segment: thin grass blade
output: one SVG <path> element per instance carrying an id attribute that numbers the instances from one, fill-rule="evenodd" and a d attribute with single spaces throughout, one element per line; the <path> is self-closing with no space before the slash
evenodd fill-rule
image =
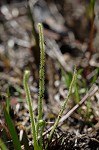
<path id="1" fill-rule="evenodd" d="M 5 107 L 4 112 L 4 114 L 6 122 L 8 126 L 9 132 L 10 132 L 13 143 L 15 150 L 21 150 L 21 147 L 20 142 L 18 138 L 18 136 L 12 121 L 10 116 L 7 111 Z"/>

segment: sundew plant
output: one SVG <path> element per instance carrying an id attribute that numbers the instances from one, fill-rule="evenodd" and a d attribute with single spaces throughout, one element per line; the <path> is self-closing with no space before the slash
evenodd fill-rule
<path id="1" fill-rule="evenodd" d="M 33 111 L 33 107 L 32 100 L 29 87 L 28 85 L 28 81 L 30 73 L 30 71 L 29 70 L 25 70 L 23 80 L 24 87 L 26 95 L 27 102 L 28 104 L 30 117 L 31 125 L 32 136 L 33 142 L 34 150 L 47 150 L 49 143 L 50 143 L 54 132 L 57 127 L 61 117 L 62 117 L 63 111 L 65 110 L 67 102 L 68 101 L 70 96 L 72 92 L 72 88 L 76 79 L 76 68 L 74 69 L 74 73 L 70 84 L 68 93 L 66 98 L 64 101 L 63 105 L 60 109 L 58 116 L 56 119 L 51 131 L 50 132 L 48 136 L 47 142 L 45 146 L 43 146 L 44 141 L 43 140 L 42 136 L 43 136 L 44 127 L 46 126 L 46 123 L 42 116 L 43 111 L 43 107 L 44 89 L 44 77 L 45 77 L 44 73 L 45 55 L 44 40 L 43 33 L 43 29 L 42 24 L 39 23 L 38 25 L 39 31 L 39 37 L 40 55 L 40 62 L 39 79 L 39 88 L 38 105 L 38 116 L 36 121 L 35 116 Z M 5 118 L 9 131 L 11 135 L 13 145 L 15 150 L 21 150 L 21 144 L 16 131 L 9 113 L 9 103 L 7 103 L 7 105 L 4 109 L 4 114 Z M 24 132 L 24 148 L 29 150 L 29 145 L 27 136 Z M 2 150 L 8 150 L 8 149 L 2 140 L 0 138 L 0 148 L 2 148 Z M 8 97 L 10 94 L 11 93 L 8 93 Z M 10 101 L 8 98 L 8 102 Z"/>
<path id="2" fill-rule="evenodd" d="M 42 117 L 42 113 L 43 107 L 42 109 L 43 104 L 44 88 L 44 69 L 45 55 L 44 42 L 43 33 L 43 29 L 41 24 L 39 23 L 38 25 L 39 29 L 39 33 L 40 49 L 40 64 L 39 81 L 39 90 L 38 107 L 38 118 L 37 122 L 35 122 L 34 115 L 32 111 L 33 111 L 32 109 L 31 98 L 29 88 L 27 82 L 29 75 L 29 71 L 26 70 L 24 76 L 24 85 L 27 97 L 27 99 L 29 107 L 30 117 L 31 121 L 32 135 L 34 142 L 34 150 L 42 150 L 42 143 L 43 145 L 42 139 L 42 135 L 44 128 L 46 124 Z M 70 96 L 72 92 L 72 88 L 75 81 L 76 75 L 76 69 L 75 67 L 73 77 L 71 82 L 67 96 L 61 109 L 60 110 L 59 114 L 56 120 L 50 133 L 48 137 L 48 143 L 46 144 L 45 149 L 47 149 L 48 145 L 48 144 L 50 141 L 54 132 L 58 125 L 60 119 L 66 106 L 67 102 L 68 101 Z"/>

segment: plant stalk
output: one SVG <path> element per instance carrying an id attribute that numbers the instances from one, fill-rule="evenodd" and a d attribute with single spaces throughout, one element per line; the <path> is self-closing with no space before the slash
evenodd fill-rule
<path id="1" fill-rule="evenodd" d="M 23 78 L 25 91 L 26 93 L 27 101 L 29 108 L 30 118 L 31 122 L 32 136 L 32 137 L 34 141 L 34 150 L 38 150 L 38 143 L 37 136 L 36 132 L 35 125 L 34 113 L 32 111 L 32 107 L 31 98 L 30 91 L 28 85 L 27 81 L 28 82 L 29 75 L 30 73 L 27 69 L 24 74 L 24 80 Z"/>
<path id="2" fill-rule="evenodd" d="M 50 142 L 51 139 L 55 130 L 57 127 L 60 119 L 62 115 L 64 110 L 65 110 L 66 105 L 72 92 L 72 88 L 75 81 L 76 75 L 76 69 L 75 67 L 73 77 L 71 82 L 67 96 L 61 109 L 60 110 L 59 114 L 56 120 L 50 133 L 48 138 L 48 142 Z M 48 145 L 47 143 L 46 148 L 47 150 Z"/>

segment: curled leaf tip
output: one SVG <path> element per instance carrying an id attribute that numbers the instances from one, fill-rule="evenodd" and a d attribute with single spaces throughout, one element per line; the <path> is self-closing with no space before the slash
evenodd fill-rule
<path id="1" fill-rule="evenodd" d="M 27 75 L 31 73 L 30 72 L 29 70 L 25 70 L 25 74 Z"/>
<path id="2" fill-rule="evenodd" d="M 42 24 L 40 23 L 38 23 L 38 27 L 42 27 Z"/>
<path id="3" fill-rule="evenodd" d="M 27 80 L 28 80 L 29 74 L 30 76 L 30 71 L 29 70 L 25 70 L 24 75 L 24 79 Z"/>

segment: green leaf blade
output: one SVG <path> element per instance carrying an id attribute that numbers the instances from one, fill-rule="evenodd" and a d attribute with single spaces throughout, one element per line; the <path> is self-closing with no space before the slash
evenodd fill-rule
<path id="1" fill-rule="evenodd" d="M 21 146 L 19 141 L 18 136 L 12 121 L 10 116 L 7 111 L 5 107 L 4 112 L 4 114 L 6 122 L 8 126 L 8 128 L 10 132 L 13 143 L 15 150 L 21 150 Z"/>

